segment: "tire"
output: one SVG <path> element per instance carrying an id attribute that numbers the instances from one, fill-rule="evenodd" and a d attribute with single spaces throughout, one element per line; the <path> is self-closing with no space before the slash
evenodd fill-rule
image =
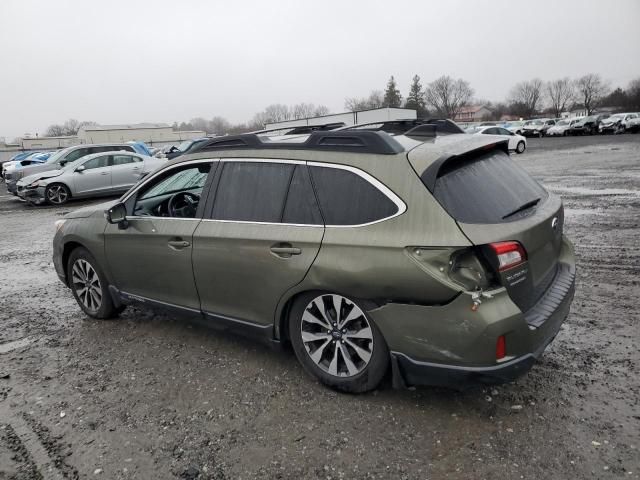
<path id="1" fill-rule="evenodd" d="M 306 372 L 315 377 L 322 383 L 337 390 L 350 393 L 363 393 L 376 388 L 385 376 L 389 365 L 389 353 L 385 340 L 375 324 L 357 302 L 341 295 L 328 292 L 312 292 L 300 296 L 294 304 L 289 316 L 289 336 L 296 356 Z M 340 312 L 336 315 L 336 304 Z"/>
<path id="2" fill-rule="evenodd" d="M 45 190 L 45 196 L 46 202 L 52 205 L 63 205 L 71 198 L 71 194 L 69 188 L 65 185 L 61 183 L 53 183 L 55 184 L 48 185 Z"/>
<path id="3" fill-rule="evenodd" d="M 125 307 L 115 307 L 108 288 L 109 284 L 97 261 L 86 249 L 79 247 L 71 252 L 67 264 L 67 270 L 68 282 L 74 297 L 84 313 L 93 318 L 100 319 L 107 319 L 116 317 Z"/>
<path id="4" fill-rule="evenodd" d="M 519 141 L 516 147 L 516 153 L 520 154 L 524 153 L 524 152 L 526 148 L 525 142 L 521 140 L 522 141 Z"/>

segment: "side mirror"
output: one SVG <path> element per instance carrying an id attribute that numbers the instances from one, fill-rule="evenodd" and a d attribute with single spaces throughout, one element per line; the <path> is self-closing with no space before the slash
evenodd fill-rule
<path id="1" fill-rule="evenodd" d="M 78 166 L 75 170 L 76 172 L 81 173 L 85 170 L 85 166 L 83 165 Z"/>
<path id="2" fill-rule="evenodd" d="M 118 203 L 109 209 L 105 211 L 105 217 L 110 224 L 118 224 L 120 228 L 127 228 L 127 222 L 126 217 L 127 213 L 125 205 L 122 203 Z"/>

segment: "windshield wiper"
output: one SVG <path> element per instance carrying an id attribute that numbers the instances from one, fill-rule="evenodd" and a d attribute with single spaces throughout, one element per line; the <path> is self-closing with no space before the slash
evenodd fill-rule
<path id="1" fill-rule="evenodd" d="M 539 198 L 527 202 L 519 207 L 513 211 L 507 214 L 502 217 L 503 220 L 523 211 L 535 206 L 539 203 L 541 199 Z"/>

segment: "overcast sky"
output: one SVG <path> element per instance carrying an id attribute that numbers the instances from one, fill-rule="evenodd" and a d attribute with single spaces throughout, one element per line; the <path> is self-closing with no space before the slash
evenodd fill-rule
<path id="1" fill-rule="evenodd" d="M 640 1 L 535 0 L 528 2 L 505 0 L 476 1 L 332 0 L 312 1 L 98 0 L 0 0 L 0 135 L 9 139 L 27 132 L 42 134 L 48 125 L 72 118 L 107 123 L 161 122 L 186 121 L 194 117 L 222 116 L 233 122 L 246 121 L 268 104 L 308 102 L 327 105 L 333 113 L 343 111 L 345 97 L 365 96 L 373 89 L 383 90 L 390 75 L 395 76 L 405 97 L 413 74 L 419 74 L 425 84 L 443 74 L 468 79 L 480 99 L 503 100 L 516 82 L 536 77 L 547 79 L 598 72 L 615 86 L 626 86 L 632 78 L 640 76 Z"/>

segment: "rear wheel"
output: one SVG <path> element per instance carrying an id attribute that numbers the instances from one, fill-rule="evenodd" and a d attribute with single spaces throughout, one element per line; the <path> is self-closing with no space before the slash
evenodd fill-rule
<path id="1" fill-rule="evenodd" d="M 522 141 L 519 141 L 516 147 L 516 151 L 518 154 L 522 154 L 525 151 L 526 147 L 525 142 L 521 140 Z"/>
<path id="2" fill-rule="evenodd" d="M 62 205 L 66 203 L 71 196 L 71 194 L 67 186 L 63 184 L 59 183 L 55 183 L 50 185 L 46 187 L 45 192 L 45 197 L 47 202 L 54 205 Z"/>
<path id="3" fill-rule="evenodd" d="M 77 302 L 83 311 L 91 317 L 99 319 L 105 319 L 117 316 L 125 307 L 115 307 L 108 288 L 109 285 L 107 280 L 94 257 L 85 248 L 77 248 L 71 252 L 67 265 L 67 275 L 69 285 Z"/>
<path id="4" fill-rule="evenodd" d="M 296 356 L 307 372 L 319 379 L 322 383 L 338 390 L 354 393 L 365 392 L 376 388 L 386 373 L 389 361 L 389 352 L 383 337 L 373 322 L 356 302 L 344 296 L 333 293 L 310 293 L 299 298 L 292 308 L 289 319 L 289 334 Z"/>

